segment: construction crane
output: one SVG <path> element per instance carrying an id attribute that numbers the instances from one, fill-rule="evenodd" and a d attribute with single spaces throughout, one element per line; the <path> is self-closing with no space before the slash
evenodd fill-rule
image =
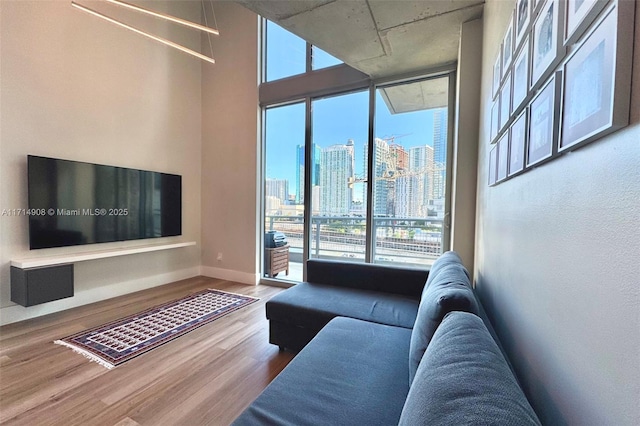
<path id="1" fill-rule="evenodd" d="M 432 166 L 428 166 L 423 168 L 412 170 L 386 170 L 379 176 L 375 176 L 375 180 L 381 180 L 392 181 L 404 177 L 415 176 L 442 171 L 446 171 L 446 164 L 442 163 L 436 163 Z M 359 177 L 354 175 L 354 176 L 348 178 L 348 185 L 351 189 L 355 183 L 363 183 L 369 180 L 365 177 Z"/>
<path id="2" fill-rule="evenodd" d="M 393 181 L 402 177 L 417 176 L 435 172 L 446 171 L 446 164 L 442 163 L 438 163 L 418 169 L 410 170 L 406 168 L 398 168 L 396 164 L 388 159 L 383 162 L 387 166 L 381 175 L 375 176 L 375 180 L 380 180 Z M 393 135 L 382 138 L 375 138 L 384 141 L 388 143 L 390 147 L 395 146 L 400 147 L 404 149 L 401 145 L 396 143 L 395 140 L 411 135 L 413 133 L 406 133 L 408 134 Z M 354 184 L 367 182 L 368 178 L 354 175 L 348 178 L 348 187 L 352 189 Z"/>
<path id="3" fill-rule="evenodd" d="M 408 134 L 397 135 L 393 135 L 383 138 L 377 138 L 389 143 L 390 144 L 395 144 L 395 140 L 398 139 L 411 135 L 413 133 L 406 133 Z"/>

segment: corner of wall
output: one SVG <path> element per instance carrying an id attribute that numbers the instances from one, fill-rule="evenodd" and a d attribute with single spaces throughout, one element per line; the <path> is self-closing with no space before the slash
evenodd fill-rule
<path id="1" fill-rule="evenodd" d="M 217 64 L 202 66 L 202 153 L 201 157 L 202 173 L 202 267 L 206 275 L 255 284 L 254 275 L 258 273 L 258 262 L 257 258 L 259 223 L 256 201 L 259 193 L 258 116 L 258 25 L 257 15 L 237 3 L 221 1 L 216 7 L 217 19 L 222 36 L 212 41 Z"/>
<path id="2" fill-rule="evenodd" d="M 454 134 L 454 152 L 452 198 L 452 249 L 459 253 L 467 269 L 473 272 L 475 249 L 476 193 L 477 171 L 478 136 L 480 110 L 481 74 L 477 71 L 481 69 L 482 57 L 482 38 L 483 18 L 463 23 L 461 29 L 458 63 L 455 123 Z"/>

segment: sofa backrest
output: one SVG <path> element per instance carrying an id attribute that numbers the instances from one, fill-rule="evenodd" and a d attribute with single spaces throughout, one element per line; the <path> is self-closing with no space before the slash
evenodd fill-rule
<path id="1" fill-rule="evenodd" d="M 307 274 L 306 281 L 310 283 L 323 284 L 360 289 L 392 293 L 419 299 L 428 276 L 429 270 L 403 267 L 402 268 L 361 263 L 344 262 L 314 259 L 306 260 Z"/>
<path id="2" fill-rule="evenodd" d="M 478 314 L 479 310 L 476 299 L 472 290 L 468 273 L 462 264 L 458 255 L 454 252 L 447 252 L 434 263 L 422 295 L 411 337 L 409 359 L 409 382 L 411 383 L 424 353 L 427 348 L 432 337 L 446 314 L 452 311 L 464 311 Z"/>

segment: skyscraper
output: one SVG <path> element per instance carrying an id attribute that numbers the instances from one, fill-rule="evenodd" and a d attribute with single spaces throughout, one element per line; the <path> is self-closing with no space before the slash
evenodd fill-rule
<path id="1" fill-rule="evenodd" d="M 422 186 L 419 176 L 410 174 L 408 175 L 400 176 L 395 181 L 395 217 L 404 218 L 416 218 L 423 217 L 420 213 L 420 203 L 416 202 L 424 198 L 419 196 L 422 192 L 423 184 Z"/>
<path id="2" fill-rule="evenodd" d="M 353 179 L 355 166 L 354 143 L 351 139 L 345 144 L 339 144 L 328 147 L 321 150 L 320 159 L 320 208 L 321 214 L 330 215 L 337 215 L 341 216 L 349 214 L 353 197 L 352 190 L 349 185 L 350 179 Z"/>
<path id="3" fill-rule="evenodd" d="M 412 195 L 411 200 L 412 205 L 408 209 L 411 213 L 411 217 L 425 218 L 428 214 L 428 207 L 429 200 L 433 199 L 434 193 L 433 187 L 434 161 L 434 148 L 427 145 L 409 148 L 409 171 L 411 176 L 415 176 L 416 179 L 408 182 L 411 186 L 410 190 Z"/>
<path id="4" fill-rule="evenodd" d="M 373 170 L 375 174 L 373 190 L 374 204 L 374 215 L 379 216 L 386 216 L 393 215 L 393 202 L 392 189 L 390 185 L 391 180 L 387 178 L 394 162 L 391 156 L 391 151 L 388 143 L 384 140 L 379 138 L 375 138 L 374 143 L 374 149 Z M 365 179 L 367 179 L 368 145 L 364 145 L 364 161 Z M 362 199 L 367 199 L 364 195 Z M 364 191 L 367 191 L 365 186 Z"/>
<path id="5" fill-rule="evenodd" d="M 273 179 L 267 178 L 265 181 L 265 196 L 277 198 L 283 204 L 287 203 L 288 197 L 288 181 L 285 179 Z"/>
<path id="6" fill-rule="evenodd" d="M 407 170 L 409 165 L 409 155 L 407 151 L 400 145 L 394 143 L 389 145 L 390 151 L 390 156 L 392 163 L 393 167 L 397 170 Z"/>
<path id="7" fill-rule="evenodd" d="M 447 111 L 445 107 L 434 111 L 434 129 L 434 147 L 433 151 L 435 168 L 433 178 L 433 199 L 439 199 L 444 198 L 445 192 L 446 173 L 447 137 Z"/>
<path id="8" fill-rule="evenodd" d="M 296 159 L 297 159 L 296 176 L 296 201 L 299 205 L 304 203 L 304 187 L 305 149 L 304 145 L 298 145 Z M 311 178 L 313 187 L 319 185 L 320 177 L 320 155 L 321 148 L 314 143 L 312 146 L 312 159 L 313 169 Z"/>

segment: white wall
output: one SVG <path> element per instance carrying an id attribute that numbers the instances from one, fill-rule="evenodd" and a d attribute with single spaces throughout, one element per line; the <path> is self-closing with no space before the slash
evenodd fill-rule
<path id="1" fill-rule="evenodd" d="M 213 40 L 213 51 L 216 61 L 214 66 L 202 65 L 202 255 L 203 275 L 233 280 L 249 284 L 257 284 L 259 275 L 258 260 L 259 206 L 258 127 L 258 18 L 256 14 L 233 2 L 217 1 L 214 6 L 221 35 Z M 217 260 L 218 253 L 222 253 L 222 261 Z"/>
<path id="2" fill-rule="evenodd" d="M 456 251 L 461 257 L 465 265 L 469 270 L 473 270 L 475 243 L 474 239 L 475 229 L 477 162 L 477 152 L 481 80 L 481 76 L 478 70 L 481 66 L 482 60 L 482 42 L 483 20 L 478 19 L 461 24 L 461 28 L 456 88 L 455 122 L 453 167 L 452 218 L 451 249 Z"/>
<path id="3" fill-rule="evenodd" d="M 146 254 L 79 263 L 75 267 L 75 297 L 28 308 L 10 303 L 9 263 L 12 259 L 144 244 L 150 241 L 100 244 L 93 246 L 29 251 L 27 221 L 25 217 L 0 216 L 0 324 L 11 322 L 99 300 L 199 274 L 200 261 L 201 125 L 201 61 L 178 51 L 73 9 L 68 1 L 2 1 L 0 33 L 1 72 L 0 76 L 0 209 L 27 208 L 27 154 L 32 154 L 179 174 L 183 175 L 183 236 L 160 241 L 198 241 L 198 246 Z M 101 3 L 84 3 L 195 49 L 200 49 L 200 32 L 185 29 Z M 153 2 L 147 6 L 193 20 L 200 20 L 200 2 Z"/>
<path id="4" fill-rule="evenodd" d="M 478 289 L 532 403 L 545 424 L 640 425 L 640 272 L 640 100 L 640 37 L 636 30 L 631 123 L 628 127 L 495 187 L 487 186 L 491 84 L 493 62 L 514 3 L 510 1 L 488 0 L 485 7 L 481 119 L 479 147 L 475 278 Z M 636 8 L 636 22 L 640 22 L 640 8 Z"/>

